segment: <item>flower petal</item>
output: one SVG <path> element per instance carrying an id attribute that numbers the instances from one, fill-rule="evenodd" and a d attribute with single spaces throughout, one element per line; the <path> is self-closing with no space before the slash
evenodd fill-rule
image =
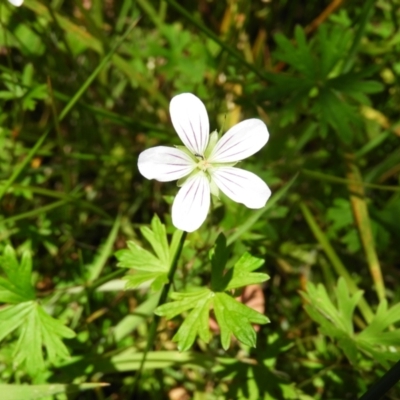
<path id="1" fill-rule="evenodd" d="M 8 0 L 10 4 L 11 3 L 13 5 L 18 7 L 22 5 L 24 0 Z"/>
<path id="2" fill-rule="evenodd" d="M 191 93 L 183 93 L 172 98 L 170 105 L 170 113 L 173 126 L 184 144 L 193 154 L 203 155 L 208 143 L 209 137 L 209 121 L 206 109 L 202 101 Z"/>
<path id="3" fill-rule="evenodd" d="M 188 179 L 181 188 L 174 200 L 172 208 L 172 221 L 175 227 L 184 231 L 192 232 L 199 228 L 205 220 L 210 206 L 210 186 L 207 178 L 201 171 L 199 173 Z"/>
<path id="4" fill-rule="evenodd" d="M 248 119 L 230 128 L 218 142 L 208 159 L 211 162 L 220 163 L 240 161 L 252 155 L 260 150 L 267 142 L 269 138 L 269 133 L 265 123 L 258 119 Z"/>
<path id="5" fill-rule="evenodd" d="M 161 146 L 157 146 L 144 151 L 139 155 L 138 166 L 140 172 L 146 179 L 155 179 L 161 182 L 165 182 L 177 180 L 191 173 L 196 166 L 196 164 L 189 155 L 178 149 L 170 147 Z"/>
<path id="6" fill-rule="evenodd" d="M 271 191 L 264 181 L 256 175 L 248 171 L 234 167 L 219 167 L 211 170 L 210 171 L 212 179 L 217 185 L 222 192 L 235 202 L 241 203 L 252 209 L 257 209 L 261 208 L 265 205 L 271 194 Z"/>

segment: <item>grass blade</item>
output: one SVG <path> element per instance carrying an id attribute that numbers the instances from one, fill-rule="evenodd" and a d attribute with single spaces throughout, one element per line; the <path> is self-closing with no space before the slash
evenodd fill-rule
<path id="1" fill-rule="evenodd" d="M 297 178 L 298 174 L 296 174 L 292 179 L 271 198 L 264 207 L 260 209 L 255 212 L 249 217 L 245 223 L 238 227 L 236 231 L 227 238 L 227 245 L 231 244 L 238 239 L 241 235 L 249 230 L 261 217 L 264 213 L 270 209 L 280 200 L 281 200 L 293 184 Z"/>
<path id="2" fill-rule="evenodd" d="M 365 193 L 362 185 L 350 183 L 348 186 L 354 219 L 358 229 L 359 234 L 372 278 L 376 289 L 379 300 L 383 300 L 385 297 L 385 288 L 380 265 L 376 251 L 374 241 L 368 209 L 365 199 Z M 350 182 L 362 182 L 360 171 L 354 161 L 354 157 L 351 155 L 347 155 L 346 158 L 347 172 L 347 176 Z"/>
<path id="3" fill-rule="evenodd" d="M 311 212 L 305 203 L 300 203 L 300 208 L 306 221 L 317 240 L 331 263 L 337 274 L 345 279 L 349 289 L 352 294 L 359 290 L 353 280 L 351 276 L 335 251 L 329 241 L 327 237 L 318 225 Z M 364 318 L 368 323 L 373 319 L 373 313 L 365 299 L 361 297 L 358 306 Z"/>
<path id="4" fill-rule="evenodd" d="M 109 52 L 102 60 L 98 66 L 87 79 L 76 93 L 69 101 L 60 114 L 58 118 L 58 122 L 62 121 L 69 112 L 71 110 L 100 72 L 106 65 L 118 48 L 127 37 L 131 31 L 136 25 L 138 21 L 136 20 L 127 30 L 122 37 L 118 39 Z M 19 175 L 39 149 L 48 135 L 51 129 L 51 127 L 45 131 L 25 158 L 16 168 L 11 176 L 0 189 L 0 200 Z"/>

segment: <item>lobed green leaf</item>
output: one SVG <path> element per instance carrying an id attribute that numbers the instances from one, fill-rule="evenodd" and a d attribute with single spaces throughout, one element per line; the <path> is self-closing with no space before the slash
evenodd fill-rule
<path id="1" fill-rule="evenodd" d="M 169 266 L 171 261 L 165 226 L 161 222 L 158 216 L 155 214 L 151 222 L 151 229 L 147 227 L 143 227 L 140 229 L 142 234 L 151 245 L 158 258 L 164 266 Z"/>
<path id="2" fill-rule="evenodd" d="M 208 343 L 211 337 L 209 326 L 209 312 L 213 299 L 213 295 L 211 291 L 210 294 L 204 297 L 196 303 L 195 307 L 192 310 L 187 316 L 177 332 L 173 338 L 174 341 L 178 342 L 178 349 L 181 351 L 187 351 L 193 344 L 197 335 L 205 342 Z"/>
<path id="3" fill-rule="evenodd" d="M 20 328 L 19 338 L 14 352 L 15 356 L 14 360 L 16 364 L 25 363 L 28 373 L 34 375 L 44 369 L 44 365 L 43 347 L 46 349 L 49 361 L 53 362 L 60 358 L 66 358 L 70 354 L 61 339 L 74 337 L 75 333 L 61 322 L 47 314 L 37 302 L 33 301 L 29 301 L 16 305 L 12 305 L 0 310 L 0 340 L 12 332 Z"/>
<path id="4" fill-rule="evenodd" d="M 147 227 L 142 227 L 141 231 L 143 235 L 150 244 L 156 256 L 133 241 L 127 241 L 127 249 L 123 249 L 116 252 L 115 255 L 118 261 L 117 266 L 134 270 L 134 273 L 126 275 L 123 279 L 127 280 L 126 288 L 135 288 L 147 282 L 151 283 L 151 286 L 154 291 L 160 290 L 164 284 L 168 282 L 168 274 L 172 261 L 180 242 L 182 231 L 175 231 L 172 237 L 171 243 L 169 246 L 165 227 L 161 222 L 156 214 L 151 221 L 151 229 Z"/>
<path id="5" fill-rule="evenodd" d="M 202 303 L 206 299 L 210 297 L 212 293 L 209 289 L 201 289 L 194 292 L 186 293 L 173 293 L 173 297 L 176 301 L 162 305 L 155 310 L 155 313 L 160 316 L 165 316 L 168 320 L 183 312 L 191 309 Z"/>
<path id="6" fill-rule="evenodd" d="M 251 323 L 262 324 L 268 323 L 269 321 L 267 317 L 241 303 L 224 293 L 216 293 L 214 300 L 214 311 L 221 330 L 221 339 L 222 345 L 225 350 L 229 348 L 231 336 L 232 334 L 243 343 L 254 348 L 256 344 L 256 335 Z"/>
<path id="7" fill-rule="evenodd" d="M 262 273 L 256 273 L 250 272 L 260 267 L 260 266 L 264 264 L 264 260 L 252 256 L 248 253 L 244 253 L 234 266 L 230 275 L 230 279 L 226 286 L 225 290 L 229 290 L 238 288 L 267 281 L 270 277 L 266 274 Z"/>
<path id="8" fill-rule="evenodd" d="M 0 277 L 0 302 L 9 303 L 14 304 L 35 299 L 35 292 L 31 282 L 32 261 L 29 252 L 24 252 L 19 264 L 15 251 L 11 246 L 7 245 L 4 250 L 3 254 L 0 258 L 0 266 L 5 273 L 5 277 Z"/>

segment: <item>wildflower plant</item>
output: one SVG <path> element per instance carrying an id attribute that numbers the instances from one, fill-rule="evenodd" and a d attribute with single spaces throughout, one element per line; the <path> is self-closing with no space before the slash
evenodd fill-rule
<path id="1" fill-rule="evenodd" d="M 400 205 L 399 98 L 400 10 L 393 1 L 333 2 L 326 9 L 322 2 L 232 2 L 207 1 L 207 8 L 190 1 L 90 1 L 0 0 L 0 398 L 22 400 L 33 398 L 176 398 L 310 400 L 357 398 L 368 400 L 382 398 L 400 375 L 400 308 L 399 271 Z M 219 112 L 226 100 L 235 102 L 225 127 L 214 125 L 205 107 L 211 102 Z M 73 393 L 96 388 L 95 392 L 82 395 Z M 387 397 L 399 397 L 397 387 Z"/>
<path id="2" fill-rule="evenodd" d="M 180 188 L 172 207 L 172 220 L 175 227 L 184 231 L 192 232 L 198 229 L 206 218 L 210 205 L 210 193 L 218 198 L 220 190 L 235 202 L 241 203 L 252 209 L 259 209 L 265 205 L 271 194 L 270 190 L 263 180 L 251 172 L 235 167 L 238 162 L 258 152 L 267 142 L 269 138 L 269 133 L 265 124 L 260 119 L 249 119 L 241 122 L 228 130 L 222 138 L 218 140 L 218 134 L 216 130 L 209 134 L 209 121 L 206 108 L 199 98 L 189 93 L 184 93 L 174 97 L 170 104 L 170 112 L 173 125 L 184 146 L 169 147 L 159 146 L 146 150 L 139 155 L 138 168 L 142 175 L 148 179 L 155 179 L 161 182 L 167 182 L 177 180 Z"/>
<path id="3" fill-rule="evenodd" d="M 187 234 L 200 228 L 207 216 L 212 196 L 219 197 L 221 192 L 231 199 L 252 209 L 259 209 L 265 206 L 271 192 L 266 183 L 256 175 L 235 166 L 240 161 L 259 151 L 268 141 L 269 133 L 265 124 L 260 119 L 248 119 L 232 127 L 220 139 L 216 130 L 209 134 L 210 126 L 206 108 L 200 99 L 191 93 L 184 93 L 171 98 L 170 113 L 173 126 L 184 145 L 175 147 L 158 146 L 143 151 L 138 157 L 138 169 L 144 177 L 164 182 L 177 180 L 180 188 L 172 206 L 172 222 L 177 229 L 169 245 L 165 228 L 156 215 L 152 220 L 152 229 L 143 228 L 142 233 L 149 242 L 155 254 L 144 249 L 133 242 L 128 242 L 128 249 L 121 250 L 116 253 L 120 267 L 129 268 L 135 271 L 125 277 L 128 287 L 136 287 L 145 282 L 151 283 L 153 289 L 160 289 L 163 284 L 171 283 L 175 271 L 178 252 L 177 239 L 183 244 Z M 210 287 L 196 288 L 189 292 L 175 292 L 170 295 L 174 302 L 164 304 L 161 300 L 155 314 L 171 319 L 183 313 L 189 312 L 173 339 L 181 350 L 189 350 L 198 335 L 206 344 L 212 339 L 209 326 L 210 310 L 214 312 L 220 329 L 222 346 L 226 350 L 230 345 L 232 335 L 246 345 L 254 347 L 256 343 L 256 335 L 252 324 L 264 324 L 270 321 L 264 315 L 239 302 L 231 295 L 238 289 L 249 285 L 262 283 L 269 278 L 266 273 L 252 272 L 264 264 L 263 260 L 245 253 L 230 268 L 226 269 L 230 253 L 225 236 L 220 234 L 214 247 L 210 252 L 211 278 Z"/>

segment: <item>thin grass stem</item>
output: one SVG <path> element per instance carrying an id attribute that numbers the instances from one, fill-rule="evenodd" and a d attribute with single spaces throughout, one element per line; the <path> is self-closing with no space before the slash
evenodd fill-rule
<path id="1" fill-rule="evenodd" d="M 345 280 L 351 293 L 354 293 L 359 290 L 353 280 L 350 274 L 330 243 L 327 237 L 318 225 L 310 210 L 304 202 L 300 203 L 300 208 L 306 221 L 315 237 L 324 251 L 332 265 L 338 276 L 342 276 Z M 365 320 L 369 323 L 372 319 L 374 315 L 370 307 L 364 298 L 361 298 L 359 302 L 358 307 Z"/>
<path id="2" fill-rule="evenodd" d="M 379 300 L 385 299 L 385 287 L 380 264 L 377 254 L 367 205 L 366 203 L 364 190 L 362 185 L 355 185 L 351 183 L 348 186 L 350 194 L 350 200 L 352 207 L 354 220 L 356 224 L 367 261 L 369 269 Z M 354 161 L 354 156 L 350 154 L 346 155 L 347 176 L 350 182 L 361 182 L 362 180 L 360 171 Z"/>

